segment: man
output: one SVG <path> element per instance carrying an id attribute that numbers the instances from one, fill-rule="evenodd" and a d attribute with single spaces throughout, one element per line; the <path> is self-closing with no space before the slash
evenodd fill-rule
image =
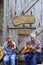
<path id="1" fill-rule="evenodd" d="M 28 47 L 32 49 L 32 52 L 30 53 L 26 53 L 25 56 L 26 65 L 36 65 L 37 63 L 37 59 L 40 59 L 41 57 L 42 49 L 41 51 L 42 47 L 41 42 L 37 39 L 35 34 L 32 33 L 30 36 L 30 40 L 28 41 L 27 42 L 27 43 L 32 45 L 33 46 Z M 26 49 L 26 43 L 25 45 L 25 51 Z M 39 47 L 36 49 L 34 48 Z"/>
<path id="2" fill-rule="evenodd" d="M 3 45 L 4 53 L 5 54 L 3 60 L 3 65 L 7 65 L 8 63 L 9 60 L 11 64 L 11 65 L 15 65 L 16 54 L 15 53 L 16 45 L 14 41 L 13 42 L 11 38 L 12 36 L 10 34 L 8 37 L 7 35 L 7 40 L 5 41 Z M 7 46 L 10 45 L 8 44 L 13 45 L 13 47 L 11 46 Z M 12 44 L 9 43 L 12 42 Z"/>

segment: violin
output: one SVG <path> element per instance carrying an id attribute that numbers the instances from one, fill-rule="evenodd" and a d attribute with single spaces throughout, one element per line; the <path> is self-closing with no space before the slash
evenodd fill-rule
<path id="1" fill-rule="evenodd" d="M 14 45 L 11 40 L 9 43 L 8 41 L 8 47 L 13 48 L 14 48 Z"/>

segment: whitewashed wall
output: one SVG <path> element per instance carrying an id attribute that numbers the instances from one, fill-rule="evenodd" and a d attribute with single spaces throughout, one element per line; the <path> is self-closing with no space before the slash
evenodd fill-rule
<path id="1" fill-rule="evenodd" d="M 9 19 L 12 20 L 11 17 L 11 15 L 13 19 L 15 16 L 15 12 L 16 10 L 16 15 L 18 15 L 19 17 L 21 10 L 22 12 L 22 9 L 26 7 L 28 4 L 29 6 L 29 3 L 33 0 L 16 0 L 16 2 L 15 4 L 15 0 L 9 0 Z M 35 17 L 35 24 L 36 26 L 40 23 L 38 22 L 42 23 L 41 26 L 42 25 L 43 27 L 43 22 L 42 22 L 43 20 L 43 0 L 40 0 L 38 0 L 40 1 L 36 3 L 35 6 L 30 9 L 31 10 L 27 12 L 26 15 L 31 15 L 31 11 L 32 11 L 32 15 L 36 16 Z M 42 5 L 41 2 L 41 1 L 42 1 Z"/>
<path id="2" fill-rule="evenodd" d="M 13 27 L 14 27 L 12 23 L 12 21 L 15 16 L 15 11 L 17 16 L 18 15 L 19 17 L 21 10 L 22 12 L 22 9 L 26 7 L 28 4 L 29 6 L 29 3 L 33 0 L 16 0 L 16 2 L 15 4 L 15 0 L 9 0 L 9 2 L 8 7 L 9 5 L 8 14 L 8 18 L 9 22 L 8 20 L 8 26 L 12 28 Z M 31 11 L 32 11 L 32 15 L 36 16 L 35 17 L 35 24 L 31 25 L 37 27 L 40 21 L 41 25 L 42 28 L 43 26 L 43 0 L 39 0 L 39 2 L 37 2 L 35 6 L 30 9 L 31 10 L 27 12 L 26 15 L 31 15 Z M 13 41 L 15 37 L 16 44 L 18 42 L 17 38 L 18 38 L 16 30 L 12 29 L 14 30 L 10 29 L 9 30 L 9 34 L 12 34 L 13 36 Z M 6 2 L 7 2 L 7 1 L 6 0 Z M 6 5 L 6 7 L 7 7 L 7 6 Z M 6 13 L 5 12 L 5 14 L 6 14 Z"/>
<path id="3" fill-rule="evenodd" d="M 42 24 L 43 14 L 43 10 L 42 12 L 43 6 L 43 0 L 40 0 L 38 0 L 40 1 L 36 3 L 34 7 L 32 7 L 30 11 L 25 14 L 28 15 L 26 14 L 30 15 L 31 10 L 32 12 L 32 13 L 35 17 L 35 23 L 36 21 L 35 25 L 37 26 L 39 23 L 40 21 Z M 22 10 L 24 8 L 33 0 L 17 0 L 16 11 L 17 15 L 19 15 L 19 14 Z M 42 5 L 41 2 L 41 1 L 42 1 Z M 42 15 L 42 20 L 41 18 Z M 42 9 L 41 10 L 41 8 L 42 8 Z"/>

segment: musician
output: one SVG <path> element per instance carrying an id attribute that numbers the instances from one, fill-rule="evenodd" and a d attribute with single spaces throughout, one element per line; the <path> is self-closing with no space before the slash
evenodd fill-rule
<path id="1" fill-rule="evenodd" d="M 33 45 L 29 47 L 33 50 L 32 51 L 31 53 L 26 53 L 25 56 L 26 65 L 36 65 L 37 63 L 37 59 L 40 59 L 41 58 L 42 50 L 41 51 L 42 47 L 41 42 L 36 38 L 36 34 L 32 33 L 30 36 L 30 40 L 28 40 L 25 44 L 25 50 L 26 48 L 26 43 Z M 35 47 L 38 47 L 38 49 L 36 48 L 35 50 Z"/>
<path id="2" fill-rule="evenodd" d="M 13 42 L 11 38 L 13 37 L 10 35 L 8 37 L 7 35 L 7 40 L 4 42 L 3 47 L 5 55 L 4 56 L 3 61 L 3 65 L 8 65 L 8 61 L 10 60 L 11 65 L 15 65 L 16 54 L 15 53 L 16 45 L 14 41 Z"/>

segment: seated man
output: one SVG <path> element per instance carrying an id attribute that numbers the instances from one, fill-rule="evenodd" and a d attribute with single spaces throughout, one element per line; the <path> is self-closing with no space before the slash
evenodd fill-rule
<path id="1" fill-rule="evenodd" d="M 29 52 L 25 54 L 25 57 L 26 65 L 36 65 L 37 63 L 37 59 L 40 59 L 42 54 L 42 47 L 41 43 L 37 38 L 36 40 L 36 35 L 32 33 L 30 37 L 31 39 L 30 40 L 26 42 L 25 47 L 25 51 L 26 49 L 26 45 L 27 43 L 30 44 L 30 45 L 29 49 L 33 50 L 29 53 Z"/>
<path id="2" fill-rule="evenodd" d="M 6 41 L 5 41 L 3 45 L 4 55 L 5 53 L 3 60 L 3 65 L 8 65 L 8 61 L 10 60 L 11 65 L 15 65 L 16 54 L 15 53 L 16 45 L 14 41 L 12 41 L 11 37 L 13 36 L 8 36 Z"/>

